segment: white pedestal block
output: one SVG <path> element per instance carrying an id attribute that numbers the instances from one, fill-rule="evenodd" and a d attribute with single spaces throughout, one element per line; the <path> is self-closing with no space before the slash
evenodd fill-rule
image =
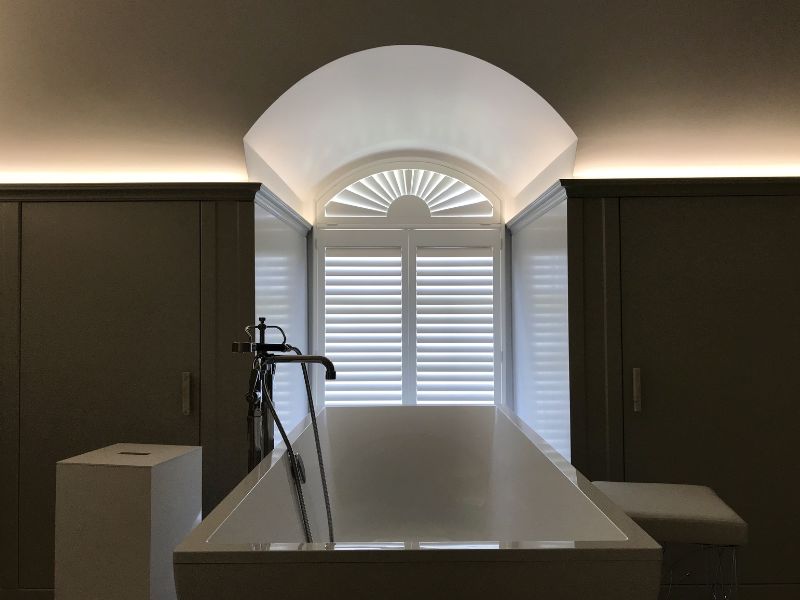
<path id="1" fill-rule="evenodd" d="M 58 462 L 56 470 L 55 592 L 56 600 L 117 600 L 176 599 L 172 561 L 173 549 L 201 519 L 201 470 L 202 456 L 200 447 L 138 444 L 117 444 Z"/>

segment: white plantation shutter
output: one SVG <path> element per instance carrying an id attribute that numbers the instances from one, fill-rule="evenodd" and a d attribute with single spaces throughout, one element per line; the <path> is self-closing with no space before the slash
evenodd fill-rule
<path id="1" fill-rule="evenodd" d="M 561 203 L 542 218 L 514 232 L 512 238 L 514 293 L 513 302 L 515 382 L 516 411 L 520 418 L 535 430 L 566 459 L 570 460 L 571 444 L 568 293 L 567 210 L 566 203 Z"/>
<path id="2" fill-rule="evenodd" d="M 386 217 L 392 204 L 400 198 L 413 196 L 422 199 L 430 210 L 431 217 L 491 217 L 494 212 L 493 206 L 486 196 L 457 178 L 425 169 L 396 169 L 372 174 L 348 186 L 331 199 L 325 206 L 325 216 L 330 217 Z"/>
<path id="3" fill-rule="evenodd" d="M 416 315 L 416 403 L 421 404 L 432 403 L 493 404 L 495 400 L 494 269 L 492 248 L 453 247 L 449 248 L 417 247 L 416 252 L 416 280 L 415 293 Z"/>
<path id="4" fill-rule="evenodd" d="M 499 399 L 501 359 L 499 269 L 501 230 L 417 230 L 385 229 L 363 230 L 323 229 L 316 232 L 318 264 L 317 289 L 321 291 L 318 303 L 318 350 L 328 355 L 337 367 L 337 381 L 316 381 L 327 405 L 444 404 L 492 404 Z"/>
<path id="5" fill-rule="evenodd" d="M 310 350 L 307 343 L 308 316 L 302 302 L 296 300 L 305 293 L 307 283 L 305 273 L 307 261 L 305 236 L 268 210 L 257 204 L 254 208 L 255 240 L 255 308 L 254 323 L 260 317 L 266 317 L 268 324 L 281 326 L 286 332 L 289 342 L 298 346 L 306 353 Z M 287 430 L 293 429 L 308 413 L 304 381 L 300 364 L 282 364 L 277 367 L 277 374 L 274 380 L 273 400 L 280 418 Z M 275 330 L 267 330 L 267 341 L 271 343 L 280 341 L 281 337 Z"/>
<path id="6" fill-rule="evenodd" d="M 324 382 L 326 404 L 364 403 L 371 404 L 402 404 L 402 249 L 398 247 L 327 247 L 324 256 L 324 353 L 336 364 L 337 380 Z"/>

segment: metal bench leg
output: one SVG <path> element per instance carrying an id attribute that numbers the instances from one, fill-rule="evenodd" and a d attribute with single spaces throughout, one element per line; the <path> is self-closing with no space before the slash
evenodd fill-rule
<path id="1" fill-rule="evenodd" d="M 711 600 L 733 600 L 739 598 L 739 591 L 736 550 L 737 546 L 703 546 L 706 556 L 706 567 L 707 583 L 709 584 Z M 708 556 L 709 551 L 714 551 L 716 563 L 712 566 L 714 573 L 710 575 Z M 728 583 L 726 586 L 726 569 L 728 573 Z"/>

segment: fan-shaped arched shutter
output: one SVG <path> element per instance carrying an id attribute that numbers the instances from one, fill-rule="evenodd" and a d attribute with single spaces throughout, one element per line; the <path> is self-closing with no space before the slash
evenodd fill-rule
<path id="1" fill-rule="evenodd" d="M 432 217 L 489 217 L 493 215 L 493 205 L 482 193 L 455 177 L 427 169 L 396 169 L 374 173 L 351 184 L 337 194 L 325 206 L 325 217 L 386 217 L 390 207 L 399 197 L 412 196 L 422 199 L 428 207 Z"/>

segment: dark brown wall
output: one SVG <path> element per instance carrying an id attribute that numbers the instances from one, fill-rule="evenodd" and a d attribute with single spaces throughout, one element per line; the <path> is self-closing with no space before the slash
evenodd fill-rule
<path id="1" fill-rule="evenodd" d="M 214 170 L 244 176 L 241 138 L 257 118 L 285 89 L 323 64 L 355 51 L 388 44 L 436 44 L 474 55 L 503 68 L 544 96 L 574 129 L 580 140 L 576 174 L 607 164 L 758 164 L 799 166 L 800 151 L 800 5 L 794 0 L 704 2 L 677 0 L 669 2 L 525 0 L 513 1 L 415 0 L 395 1 L 223 0 L 0 0 L 0 175 L 22 170 Z"/>

